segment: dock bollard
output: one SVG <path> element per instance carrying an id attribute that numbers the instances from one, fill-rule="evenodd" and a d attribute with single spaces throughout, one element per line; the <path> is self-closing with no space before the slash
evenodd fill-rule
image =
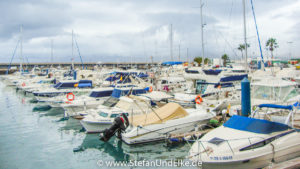
<path id="1" fill-rule="evenodd" d="M 251 111 L 251 100 L 250 83 L 249 81 L 246 77 L 242 80 L 241 85 L 241 102 L 242 112 L 242 116 L 244 116 L 248 117 L 250 115 Z"/>

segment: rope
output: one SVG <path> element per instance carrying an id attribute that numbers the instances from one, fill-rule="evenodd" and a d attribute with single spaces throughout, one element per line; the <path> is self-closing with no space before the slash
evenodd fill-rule
<path id="1" fill-rule="evenodd" d="M 82 66 L 83 71 L 84 70 L 84 66 L 81 54 L 80 53 L 79 46 L 78 46 L 76 38 L 74 36 L 75 43 L 77 48 L 78 54 L 79 54 Z"/>
<path id="2" fill-rule="evenodd" d="M 20 42 L 20 39 L 17 43 L 17 44 L 14 50 L 13 55 L 11 59 L 10 63 L 6 72 L 7 75 L 9 71 L 9 70 L 11 67 L 12 62 L 14 58 L 17 48 Z"/>
<path id="3" fill-rule="evenodd" d="M 251 0 L 252 11 L 253 15 L 256 28 L 256 31 L 258 39 L 260 52 L 262 61 L 262 64 L 264 64 L 264 61 L 262 51 L 261 45 L 260 38 L 257 25 L 255 13 L 254 8 L 253 1 Z"/>

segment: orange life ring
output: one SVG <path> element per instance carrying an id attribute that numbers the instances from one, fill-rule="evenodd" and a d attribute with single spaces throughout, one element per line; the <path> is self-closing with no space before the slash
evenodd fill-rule
<path id="1" fill-rule="evenodd" d="M 149 87 L 149 92 L 152 92 L 153 90 L 152 86 Z"/>
<path id="2" fill-rule="evenodd" d="M 202 97 L 199 95 L 195 98 L 195 101 L 197 104 L 201 104 L 203 101 Z"/>
<path id="3" fill-rule="evenodd" d="M 68 93 L 67 96 L 66 96 L 68 101 L 73 101 L 75 99 L 75 95 L 72 93 Z M 69 98 L 69 96 L 72 96 L 72 98 Z"/>

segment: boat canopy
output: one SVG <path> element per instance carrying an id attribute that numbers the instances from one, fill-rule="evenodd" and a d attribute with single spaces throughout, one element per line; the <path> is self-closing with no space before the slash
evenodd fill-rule
<path id="1" fill-rule="evenodd" d="M 54 85 L 54 88 L 59 89 L 73 88 L 77 87 L 82 88 L 88 87 L 92 87 L 92 81 L 90 80 L 81 80 L 78 82 L 79 81 L 74 81 L 60 82 Z"/>
<path id="2" fill-rule="evenodd" d="M 269 104 L 262 104 L 258 105 L 259 108 L 263 108 L 264 107 L 269 108 L 284 109 L 292 110 L 293 109 L 293 105 L 283 105 Z"/>
<path id="3" fill-rule="evenodd" d="M 179 104 L 175 103 L 169 103 L 158 109 L 153 112 L 141 115 L 135 115 L 130 118 L 130 124 L 132 124 L 134 126 L 145 126 L 153 124 L 160 124 L 170 120 L 181 118 L 187 116 L 188 114 Z"/>
<path id="4" fill-rule="evenodd" d="M 114 72 L 112 73 L 111 73 L 109 77 L 104 80 L 107 81 L 111 81 L 120 80 L 119 83 L 129 83 L 131 82 L 130 78 L 126 78 L 132 76 L 142 78 L 147 78 L 148 76 L 148 75 L 142 72 Z M 124 79 L 128 81 L 126 81 L 122 80 Z"/>
<path id="5" fill-rule="evenodd" d="M 73 86 L 79 82 L 60 82 L 56 84 L 55 83 L 54 88 L 59 89 L 72 88 L 76 88 Z"/>
<path id="6" fill-rule="evenodd" d="M 131 89 L 127 88 L 128 89 L 119 89 L 115 88 L 112 93 L 111 96 L 116 98 L 120 98 L 122 96 L 128 95 L 128 93 L 129 93 Z M 131 94 L 134 95 L 145 94 L 146 92 L 146 90 L 142 89 L 138 88 L 140 89 L 132 89 L 132 90 Z"/>
<path id="7" fill-rule="evenodd" d="M 241 116 L 234 115 L 222 126 L 234 129 L 239 130 L 256 133 L 261 134 L 270 134 L 270 133 L 283 131 L 289 129 L 289 126 L 281 123 L 273 122 L 266 120 L 252 118 Z"/>

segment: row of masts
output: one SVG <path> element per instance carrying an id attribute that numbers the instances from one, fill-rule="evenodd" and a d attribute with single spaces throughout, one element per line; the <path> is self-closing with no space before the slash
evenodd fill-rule
<path id="1" fill-rule="evenodd" d="M 20 72 L 24 71 L 23 70 L 24 59 L 23 54 L 23 27 L 21 24 L 20 29 Z M 74 68 L 74 62 L 73 64 L 74 58 L 74 32 L 72 29 L 72 59 L 71 57 L 72 61 L 72 65 Z M 53 40 L 52 38 L 50 42 L 51 48 L 51 52 L 50 50 L 51 56 L 51 62 L 52 64 L 54 60 L 53 59 Z"/>
<path id="2" fill-rule="evenodd" d="M 245 0 L 243 0 L 243 20 L 244 36 L 245 54 L 245 69 L 247 73 L 248 71 L 248 66 L 247 59 L 248 61 L 247 50 L 247 39 L 246 22 L 246 4 Z M 200 15 L 201 33 L 201 52 L 202 62 L 201 64 L 203 68 L 204 64 L 204 56 L 205 58 L 204 51 L 204 34 L 203 27 L 204 29 L 203 18 L 203 9 L 204 3 L 203 5 L 202 0 L 200 0 Z M 170 53 L 171 61 L 174 61 L 173 54 L 173 36 L 172 23 L 170 26 Z M 180 60 L 180 42 L 179 44 L 179 62 Z M 187 58 L 188 56 L 188 47 L 187 49 Z"/>
<path id="3" fill-rule="evenodd" d="M 246 72 L 248 71 L 248 67 L 247 60 L 248 59 L 247 52 L 247 40 L 246 21 L 246 4 L 245 0 L 243 0 L 243 11 L 244 29 L 244 36 L 245 54 L 245 66 Z M 203 5 L 202 0 L 200 0 L 200 14 L 201 32 L 201 57 L 203 58 L 202 61 L 201 65 L 204 66 L 204 35 L 203 26 L 204 28 L 203 19 L 203 9 L 204 3 Z M 22 66 L 24 61 L 23 54 L 23 34 L 23 28 L 21 25 L 20 30 L 20 61 L 21 59 L 20 66 L 20 72 L 24 71 Z M 173 54 L 173 32 L 172 23 L 170 26 L 170 53 L 171 61 L 174 61 Z M 74 59 L 74 33 L 72 29 L 72 63 Z M 53 39 L 51 39 L 51 62 L 53 62 Z M 180 43 L 179 45 L 179 61 L 180 59 Z M 187 56 L 188 58 L 189 51 L 187 47 Z"/>

